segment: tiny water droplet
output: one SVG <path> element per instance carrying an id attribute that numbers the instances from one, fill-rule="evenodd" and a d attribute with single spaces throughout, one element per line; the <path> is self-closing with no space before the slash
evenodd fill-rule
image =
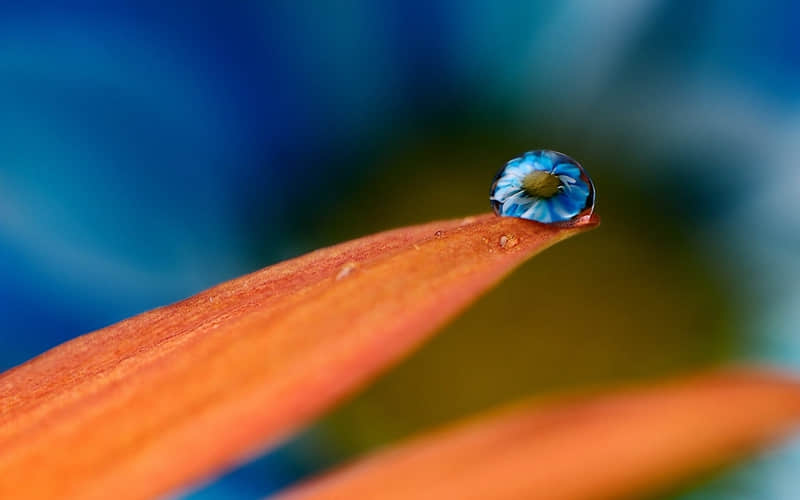
<path id="1" fill-rule="evenodd" d="M 500 247 L 507 249 L 513 248 L 518 245 L 519 241 L 515 235 L 511 234 L 509 235 L 502 235 L 499 240 Z"/>
<path id="2" fill-rule="evenodd" d="M 580 216 L 591 215 L 594 209 L 595 199 L 595 188 L 591 179 L 579 163 L 568 156 L 555 151 L 545 150 L 534 150 L 508 162 L 495 176 L 490 191 L 490 200 L 493 210 L 497 215 L 523 218 L 543 223 L 557 223 L 573 220 Z"/>
<path id="3" fill-rule="evenodd" d="M 441 238 L 444 236 L 444 232 L 440 230 L 438 230 L 434 233 L 434 237 L 437 238 Z"/>
<path id="4" fill-rule="evenodd" d="M 335 279 L 340 280 L 346 277 L 352 273 L 358 266 L 356 262 L 348 262 L 341 268 Z"/>

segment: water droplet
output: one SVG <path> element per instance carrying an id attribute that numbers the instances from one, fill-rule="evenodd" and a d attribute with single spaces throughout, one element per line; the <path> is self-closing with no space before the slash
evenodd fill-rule
<path id="1" fill-rule="evenodd" d="M 441 238 L 444 236 L 444 232 L 440 230 L 438 230 L 434 233 L 434 237 L 437 238 Z"/>
<path id="2" fill-rule="evenodd" d="M 336 276 L 336 280 L 340 280 L 346 277 L 352 273 L 356 269 L 358 264 L 352 261 L 347 263 L 341 268 L 339 272 Z"/>
<path id="3" fill-rule="evenodd" d="M 512 234 L 507 235 L 502 235 L 499 240 L 499 246 L 505 249 L 509 249 L 513 248 L 518 245 L 519 241 L 517 237 Z"/>
<path id="4" fill-rule="evenodd" d="M 543 223 L 555 223 L 569 221 L 584 215 L 589 215 L 594 211 L 595 191 L 592 180 L 578 162 L 561 153 L 548 150 L 535 150 L 511 160 L 497 173 L 491 186 L 490 199 L 494 211 L 497 215 L 523 218 Z"/>

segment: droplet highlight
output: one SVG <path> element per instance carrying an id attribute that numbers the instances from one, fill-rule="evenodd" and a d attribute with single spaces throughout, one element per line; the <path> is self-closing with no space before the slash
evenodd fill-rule
<path id="1" fill-rule="evenodd" d="M 343 265 L 340 270 L 337 274 L 335 278 L 337 281 L 345 278 L 354 272 L 359 265 L 355 262 L 350 261 Z"/>
<path id="2" fill-rule="evenodd" d="M 505 249 L 509 249 L 513 248 L 518 245 L 519 241 L 517 237 L 512 234 L 507 235 L 502 235 L 499 239 L 499 246 Z"/>
<path id="3" fill-rule="evenodd" d="M 490 201 L 494 211 L 497 215 L 523 218 L 543 223 L 558 223 L 572 220 L 580 216 L 591 215 L 594 209 L 595 197 L 595 190 L 593 182 L 580 164 L 565 154 L 548 150 L 536 150 L 527 152 L 521 156 L 511 160 L 495 175 L 490 192 Z"/>

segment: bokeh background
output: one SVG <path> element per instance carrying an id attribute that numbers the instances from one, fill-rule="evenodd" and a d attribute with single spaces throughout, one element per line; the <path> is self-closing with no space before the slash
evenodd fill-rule
<path id="1" fill-rule="evenodd" d="M 190 499 L 259 498 L 316 471 L 431 426 L 523 396 L 658 377 L 733 360 L 769 362 L 790 369 L 800 369 L 800 12 L 796 2 L 577 0 L 558 2 L 400 1 L 155 3 L 2 2 L 0 11 L 0 369 L 9 368 L 61 342 L 291 256 L 385 228 L 488 211 L 489 182 L 503 162 L 531 148 L 557 149 L 581 161 L 596 181 L 602 227 L 536 257 L 410 358 L 286 445 L 215 480 L 179 494 Z M 663 498 L 796 499 L 800 441 L 665 493 Z"/>

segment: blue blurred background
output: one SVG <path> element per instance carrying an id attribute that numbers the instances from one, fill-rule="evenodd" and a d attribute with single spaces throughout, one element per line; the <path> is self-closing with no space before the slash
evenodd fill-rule
<path id="1" fill-rule="evenodd" d="M 390 227 L 487 211 L 490 178 L 505 161 L 530 148 L 558 149 L 578 159 L 595 178 L 603 227 L 535 259 L 411 358 L 284 447 L 183 495 L 189 498 L 258 498 L 309 473 L 425 428 L 518 397 L 546 391 L 659 376 L 736 359 L 764 361 L 791 369 L 800 366 L 800 51 L 799 8 L 795 2 L 571 1 L 557 2 L 418 1 L 117 3 L 98 8 L 93 2 L 0 2 L 0 368 L 10 368 L 65 340 L 313 248 Z M 667 494 L 667 498 L 795 498 L 800 442 Z M 536 329 L 530 326 L 531 302 L 538 303 Z"/>

